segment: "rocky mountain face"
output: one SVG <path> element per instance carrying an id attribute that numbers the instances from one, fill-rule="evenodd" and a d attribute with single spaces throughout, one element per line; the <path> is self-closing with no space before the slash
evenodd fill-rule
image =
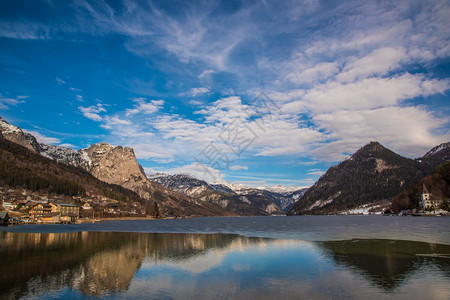
<path id="1" fill-rule="evenodd" d="M 157 182 L 163 185 L 169 189 L 183 193 L 201 201 L 206 201 L 218 205 L 223 208 L 236 214 L 253 215 L 260 215 L 275 214 L 287 212 L 292 205 L 304 193 L 306 189 L 295 189 L 297 188 L 288 189 L 279 187 L 278 189 L 250 188 L 240 185 L 235 185 L 223 180 L 219 180 L 210 184 L 202 180 L 197 179 L 187 175 L 154 174 L 148 177 L 152 181 Z"/>
<path id="2" fill-rule="evenodd" d="M 19 127 L 14 126 L 10 124 L 0 116 L 0 128 L 1 136 L 6 139 L 10 141 L 20 145 L 36 153 L 40 153 L 41 151 L 40 145 L 37 141 L 31 134 L 23 132 Z"/>
<path id="3" fill-rule="evenodd" d="M 377 142 L 371 142 L 354 153 L 352 157 L 329 169 L 304 195 L 292 208 L 288 214 L 292 215 L 307 214 L 325 214 L 334 213 L 383 200 L 389 200 L 416 181 L 430 174 L 435 168 L 443 163 L 450 153 L 449 143 L 443 144 L 435 148 L 419 159 L 411 159 L 403 157 L 387 149 Z"/>
<path id="4" fill-rule="evenodd" d="M 37 141 L 31 134 L 23 132 L 20 128 L 9 124 L 4 119 L 0 117 L 0 131 L 4 139 L 20 145 L 28 149 L 33 152 L 62 164 L 71 166 L 80 167 L 88 172 L 98 179 L 104 182 L 121 186 L 135 192 L 141 197 L 150 201 L 156 201 L 161 212 L 169 212 L 178 215 L 186 216 L 191 215 L 211 216 L 218 215 L 230 215 L 220 207 L 207 202 L 198 202 L 186 195 L 178 192 L 169 190 L 162 185 L 149 181 L 146 177 L 141 167 L 137 162 L 133 149 L 127 147 L 113 146 L 106 143 L 101 143 L 95 144 L 86 149 L 75 150 L 59 146 L 40 144 Z"/>

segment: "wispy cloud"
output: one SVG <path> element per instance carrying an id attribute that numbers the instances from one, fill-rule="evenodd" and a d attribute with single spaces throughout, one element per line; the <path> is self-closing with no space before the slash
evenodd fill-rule
<path id="1" fill-rule="evenodd" d="M 237 165 L 233 165 L 229 167 L 231 168 L 229 169 L 234 170 L 248 170 L 248 166 Z"/>
<path id="2" fill-rule="evenodd" d="M 146 114 L 152 114 L 156 112 L 162 108 L 164 104 L 164 100 L 152 100 L 148 101 L 147 99 L 140 97 L 141 98 L 136 98 L 132 100 L 135 102 L 134 108 L 126 110 L 126 116 L 131 116 L 139 113 Z"/>
<path id="3" fill-rule="evenodd" d="M 103 120 L 103 117 L 99 115 L 101 114 L 99 113 L 106 112 L 106 110 L 101 103 L 87 107 L 81 106 L 78 107 L 78 109 L 82 112 L 83 116 L 91 120 L 99 122 Z"/>
<path id="4" fill-rule="evenodd" d="M 158 173 L 163 173 L 173 175 L 178 174 L 182 174 L 187 175 L 203 180 L 207 182 L 213 182 L 213 181 L 223 177 L 223 175 L 220 170 L 215 169 L 209 166 L 199 163 L 194 163 L 187 165 L 168 169 L 162 168 L 144 168 L 147 175 Z"/>
<path id="5" fill-rule="evenodd" d="M 28 96 L 21 95 L 14 98 L 12 98 L 4 97 L 1 93 L 0 95 L 0 109 L 6 110 L 9 109 L 10 106 L 16 106 L 17 104 L 24 103 Z"/>
<path id="6" fill-rule="evenodd" d="M 61 140 L 59 138 L 51 137 L 46 136 L 37 131 L 23 130 L 28 133 L 29 133 L 35 137 L 39 143 L 42 143 L 51 145 L 56 144 L 60 144 L 61 142 Z"/>
<path id="7" fill-rule="evenodd" d="M 184 93 L 183 93 L 180 95 L 186 96 L 195 97 L 203 95 L 206 95 L 211 93 L 210 88 L 206 87 L 198 87 L 196 88 L 191 88 L 188 92 Z"/>
<path id="8" fill-rule="evenodd" d="M 307 172 L 308 175 L 313 175 L 320 176 L 326 173 L 322 170 L 318 169 L 309 169 Z"/>
<path id="9" fill-rule="evenodd" d="M 57 77 L 56 80 L 57 84 L 60 85 L 66 84 L 66 81 L 62 79 Z"/>

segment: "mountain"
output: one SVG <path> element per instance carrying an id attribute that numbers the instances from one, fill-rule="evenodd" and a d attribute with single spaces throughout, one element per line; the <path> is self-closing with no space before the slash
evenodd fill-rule
<path id="1" fill-rule="evenodd" d="M 106 183 L 117 185 L 135 192 L 142 198 L 148 201 L 157 203 L 161 212 L 184 216 L 198 215 L 203 216 L 230 215 L 225 211 L 216 205 L 206 202 L 198 202 L 187 195 L 170 190 L 159 184 L 149 181 L 146 177 L 141 167 L 137 162 L 133 149 L 128 147 L 114 146 L 104 143 L 95 144 L 85 149 L 75 150 L 59 146 L 41 144 L 30 134 L 17 127 L 10 124 L 0 117 L 0 129 L 3 139 L 22 146 L 34 153 L 50 159 L 56 162 L 67 166 L 78 167 L 88 172 L 96 178 Z"/>
<path id="2" fill-rule="evenodd" d="M 334 213 L 383 200 L 389 200 L 417 180 L 431 174 L 432 170 L 443 163 L 450 153 L 449 143 L 443 144 L 431 150 L 424 156 L 418 159 L 411 159 L 403 157 L 387 149 L 377 142 L 371 142 L 360 149 L 348 159 L 335 166 L 331 167 L 304 195 L 292 208 L 288 213 L 289 215 L 310 214 L 325 214 Z"/>
<path id="3" fill-rule="evenodd" d="M 267 187 L 249 188 L 244 185 L 240 184 L 233 184 L 226 181 L 222 179 L 219 179 L 214 182 L 212 186 L 216 188 L 229 189 L 233 191 L 239 195 L 258 195 L 263 196 L 271 200 L 274 204 L 278 206 L 282 212 L 288 212 L 294 203 L 306 192 L 307 188 L 305 187 L 287 187 L 279 185 L 272 187 Z"/>
<path id="4" fill-rule="evenodd" d="M 217 184 L 209 184 L 205 181 L 194 178 L 188 175 L 172 175 L 158 173 L 148 177 L 151 181 L 159 183 L 172 190 L 188 195 L 193 198 L 202 203 L 210 203 L 218 206 L 230 212 L 240 215 L 266 215 L 276 213 L 281 213 L 279 207 L 262 194 L 240 194 L 225 185 Z"/>
<path id="5" fill-rule="evenodd" d="M 210 183 L 192 177 L 188 175 L 171 175 L 158 173 L 148 177 L 152 181 L 157 182 L 172 190 L 185 194 L 203 201 L 207 201 L 219 205 L 228 211 L 240 214 L 250 215 L 254 214 L 259 215 L 287 212 L 290 208 L 301 196 L 305 192 L 306 188 L 286 188 L 281 186 L 270 188 L 250 188 L 240 184 L 236 185 L 220 179 Z"/>
<path id="6" fill-rule="evenodd" d="M 448 161 L 450 161 L 450 142 L 446 142 L 448 143 L 443 143 L 435 147 L 430 150 L 422 157 L 417 159 L 419 161 L 429 165 L 432 169 L 433 168 L 440 166 L 443 162 Z"/>
<path id="7" fill-rule="evenodd" d="M 144 199 L 134 192 L 114 184 L 109 184 L 99 180 L 83 169 L 71 166 L 60 164 L 31 151 L 23 146 L 9 141 L 0 137 L 0 185 L 12 188 L 28 189 L 34 192 L 41 192 L 47 194 L 61 195 L 59 197 L 88 196 L 97 195 L 125 202 L 145 203 Z"/>
<path id="8" fill-rule="evenodd" d="M 36 153 L 40 153 L 41 151 L 40 146 L 36 139 L 30 134 L 24 132 L 19 128 L 10 124 L 0 116 L 0 131 L 3 138 L 20 145 Z"/>

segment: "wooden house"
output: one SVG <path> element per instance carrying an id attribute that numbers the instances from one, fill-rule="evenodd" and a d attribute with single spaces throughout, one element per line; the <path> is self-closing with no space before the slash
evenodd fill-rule
<path id="1" fill-rule="evenodd" d="M 75 222 L 78 220 L 80 212 L 80 207 L 79 205 L 63 203 L 50 203 L 51 207 L 51 212 L 55 213 L 59 213 L 60 215 L 61 222 Z"/>
<path id="2" fill-rule="evenodd" d="M 52 207 L 50 204 L 46 203 L 38 203 L 30 209 L 30 216 L 32 220 L 37 221 L 42 220 L 42 217 L 46 215 L 47 214 L 52 212 Z"/>

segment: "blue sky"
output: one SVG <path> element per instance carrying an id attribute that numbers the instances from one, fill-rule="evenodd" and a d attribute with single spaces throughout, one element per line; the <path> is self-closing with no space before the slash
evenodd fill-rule
<path id="1" fill-rule="evenodd" d="M 253 186 L 287 185 L 310 186 L 330 166 L 343 160 L 363 145 L 374 140 L 405 156 L 418 157 L 437 144 L 449 141 L 450 37 L 450 3 L 446 1 L 186 1 L 10 1 L 0 0 L 0 115 L 11 123 L 31 132 L 42 142 L 79 149 L 101 141 L 132 147 L 147 172 L 187 173 L 210 181 L 217 178 Z"/>

